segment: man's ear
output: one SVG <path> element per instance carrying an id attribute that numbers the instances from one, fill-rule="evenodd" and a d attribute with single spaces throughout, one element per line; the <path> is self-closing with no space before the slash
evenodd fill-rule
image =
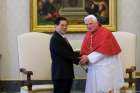
<path id="1" fill-rule="evenodd" d="M 54 25 L 55 29 L 58 30 L 58 28 L 59 30 L 58 25 Z"/>
<path id="2" fill-rule="evenodd" d="M 55 29 L 57 26 L 58 25 L 54 25 Z"/>

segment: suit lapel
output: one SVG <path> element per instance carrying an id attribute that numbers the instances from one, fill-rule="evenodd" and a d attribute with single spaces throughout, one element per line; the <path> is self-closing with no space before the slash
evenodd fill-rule
<path id="1" fill-rule="evenodd" d="M 73 50 L 68 40 L 60 35 L 59 33 L 55 31 L 54 34 L 57 38 L 58 36 L 58 39 L 62 41 L 65 45 L 68 45 L 66 46 Z"/>

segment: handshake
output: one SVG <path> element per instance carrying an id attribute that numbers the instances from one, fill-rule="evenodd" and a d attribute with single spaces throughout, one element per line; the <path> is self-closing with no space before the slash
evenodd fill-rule
<path id="1" fill-rule="evenodd" d="M 75 56 L 79 58 L 79 63 L 80 65 L 84 65 L 88 64 L 89 61 L 87 55 L 82 55 L 81 57 L 80 52 L 81 51 L 75 51 L 74 54 L 75 52 Z"/>
<path id="2" fill-rule="evenodd" d="M 79 57 L 80 61 L 78 62 L 82 65 L 84 65 L 88 64 L 89 61 L 87 55 L 81 55 L 83 56 Z"/>

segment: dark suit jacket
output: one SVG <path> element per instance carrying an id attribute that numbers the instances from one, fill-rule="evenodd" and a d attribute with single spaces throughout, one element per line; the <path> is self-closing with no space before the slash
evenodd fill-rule
<path id="1" fill-rule="evenodd" d="M 50 49 L 52 61 L 52 80 L 63 79 L 72 79 L 74 78 L 73 63 L 78 64 L 79 60 L 77 56 L 74 52 L 72 48 L 68 42 L 59 34 L 55 31 L 50 41 Z"/>

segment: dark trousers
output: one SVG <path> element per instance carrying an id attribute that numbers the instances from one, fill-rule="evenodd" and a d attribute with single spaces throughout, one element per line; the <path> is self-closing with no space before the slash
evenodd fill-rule
<path id="1" fill-rule="evenodd" d="M 53 93 L 70 93 L 71 91 L 73 80 L 74 79 L 64 79 L 66 80 L 60 79 L 62 80 L 53 80 L 54 89 Z"/>

